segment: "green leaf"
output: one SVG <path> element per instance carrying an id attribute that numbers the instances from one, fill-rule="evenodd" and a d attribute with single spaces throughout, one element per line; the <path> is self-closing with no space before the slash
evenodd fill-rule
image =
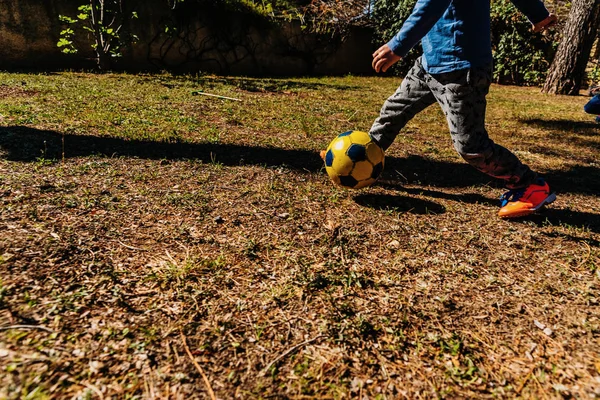
<path id="1" fill-rule="evenodd" d="M 62 38 L 58 41 L 57 46 L 57 47 L 61 47 L 68 46 L 72 45 L 73 42 L 65 38 Z"/>
<path id="2" fill-rule="evenodd" d="M 59 15 L 59 21 L 64 22 L 62 23 L 67 23 L 71 24 L 76 22 L 78 21 L 67 16 L 61 15 Z"/>

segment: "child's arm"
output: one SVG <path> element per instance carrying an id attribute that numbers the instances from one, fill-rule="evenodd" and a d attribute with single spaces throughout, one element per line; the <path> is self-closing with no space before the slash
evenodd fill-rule
<path id="1" fill-rule="evenodd" d="M 404 23 L 400 31 L 386 44 L 398 57 L 404 57 L 429 31 L 441 17 L 450 4 L 451 0 L 418 0 L 411 14 Z"/>
<path id="2" fill-rule="evenodd" d="M 557 16 L 551 13 L 547 18 L 533 25 L 533 31 L 536 32 L 540 32 L 545 30 L 553 26 L 557 23 Z"/>
<path id="3" fill-rule="evenodd" d="M 510 0 L 516 6 L 518 10 L 526 16 L 532 24 L 534 32 L 540 32 L 554 25 L 557 21 L 557 17 L 549 12 L 542 1 L 538 0 Z"/>

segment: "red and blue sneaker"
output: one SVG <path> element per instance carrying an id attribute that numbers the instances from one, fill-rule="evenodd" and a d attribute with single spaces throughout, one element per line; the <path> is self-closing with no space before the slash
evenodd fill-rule
<path id="1" fill-rule="evenodd" d="M 501 196 L 500 200 L 501 204 L 501 208 L 498 213 L 499 217 L 504 218 L 511 218 L 527 216 L 534 213 L 545 205 L 553 202 L 556 198 L 555 193 L 551 192 L 549 185 L 542 178 L 538 178 L 534 183 L 524 188 L 510 190 Z"/>

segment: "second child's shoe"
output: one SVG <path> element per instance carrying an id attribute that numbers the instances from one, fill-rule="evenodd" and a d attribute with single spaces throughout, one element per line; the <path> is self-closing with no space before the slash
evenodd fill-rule
<path id="1" fill-rule="evenodd" d="M 595 117 L 595 122 L 598 124 L 600 124 L 600 115 L 599 115 Z"/>
<path id="2" fill-rule="evenodd" d="M 542 178 L 538 178 L 536 182 L 524 188 L 510 190 L 500 197 L 501 204 L 501 208 L 497 214 L 502 218 L 511 218 L 527 216 L 534 213 L 546 204 L 550 204 L 556 199 L 556 195 L 550 191 L 550 187 Z"/>

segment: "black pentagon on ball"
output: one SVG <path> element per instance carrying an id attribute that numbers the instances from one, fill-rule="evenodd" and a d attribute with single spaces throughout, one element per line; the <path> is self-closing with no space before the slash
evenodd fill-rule
<path id="1" fill-rule="evenodd" d="M 377 179 L 382 172 L 383 170 L 383 163 L 381 162 L 374 166 L 372 171 L 371 178 L 376 179 Z"/>
<path id="2" fill-rule="evenodd" d="M 358 183 L 358 181 L 354 178 L 351 176 L 341 176 L 339 177 L 341 185 L 347 187 L 351 188 L 355 187 Z"/>
<path id="3" fill-rule="evenodd" d="M 354 162 L 356 162 L 363 161 L 367 159 L 367 155 L 365 146 L 358 144 L 353 144 L 348 148 L 347 153 L 348 157 Z"/>
<path id="4" fill-rule="evenodd" d="M 331 167 L 334 159 L 334 155 L 331 149 L 327 151 L 325 158 L 325 164 L 327 167 Z"/>
<path id="5" fill-rule="evenodd" d="M 353 131 L 347 131 L 345 132 L 344 132 L 338 135 L 338 137 L 342 137 L 347 136 L 351 134 L 352 134 Z"/>

